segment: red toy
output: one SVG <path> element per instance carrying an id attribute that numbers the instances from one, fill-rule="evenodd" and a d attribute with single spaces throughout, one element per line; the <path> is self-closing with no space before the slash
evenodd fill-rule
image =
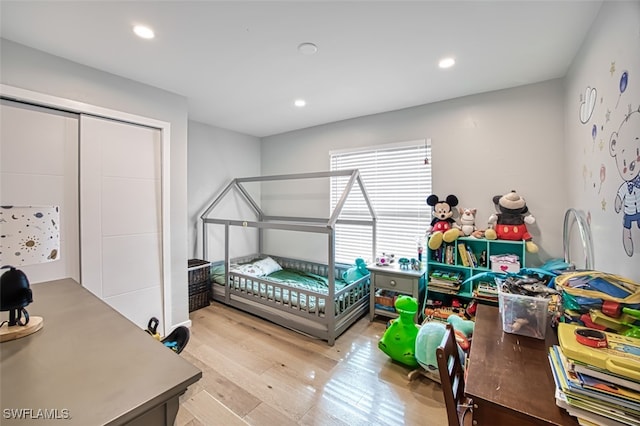
<path id="1" fill-rule="evenodd" d="M 528 231 L 526 224 L 534 224 L 535 218 L 529 214 L 528 208 L 524 199 L 513 190 L 511 192 L 502 196 L 497 195 L 492 198 L 500 213 L 492 214 L 488 222 L 491 227 L 485 231 L 485 238 L 489 240 L 501 239 L 505 240 L 524 241 L 528 252 L 534 253 L 538 252 L 538 246 L 532 241 L 532 237 Z"/>

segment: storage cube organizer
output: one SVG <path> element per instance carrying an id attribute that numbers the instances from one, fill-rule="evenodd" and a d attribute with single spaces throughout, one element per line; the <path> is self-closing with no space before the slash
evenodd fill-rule
<path id="1" fill-rule="evenodd" d="M 548 298 L 541 298 L 509 293 L 504 292 L 499 284 L 498 288 L 499 300 L 499 306 L 502 322 L 504 332 L 532 337 L 540 339 L 544 339 L 546 334 L 549 302 Z"/>
<path id="2" fill-rule="evenodd" d="M 188 280 L 189 308 L 189 312 L 191 312 L 210 305 L 210 296 L 211 286 L 209 278 L 210 266 L 210 262 L 197 259 L 188 259 Z"/>

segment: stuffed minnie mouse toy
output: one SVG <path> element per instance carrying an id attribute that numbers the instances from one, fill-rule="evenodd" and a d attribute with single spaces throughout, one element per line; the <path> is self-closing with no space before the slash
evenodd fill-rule
<path id="1" fill-rule="evenodd" d="M 448 195 L 444 201 L 439 199 L 437 195 L 430 195 L 425 202 L 429 205 L 433 207 L 433 218 L 430 226 L 428 226 L 426 232 L 430 234 L 428 245 L 431 250 L 436 250 L 441 246 L 443 241 L 449 243 L 454 241 L 462 234 L 459 226 L 453 218 L 454 211 L 454 207 L 458 205 L 458 198 L 454 195 Z"/>

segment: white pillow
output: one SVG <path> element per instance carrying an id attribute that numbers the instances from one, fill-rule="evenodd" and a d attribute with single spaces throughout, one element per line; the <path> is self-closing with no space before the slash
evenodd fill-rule
<path id="1" fill-rule="evenodd" d="M 239 265 L 235 268 L 232 268 L 243 274 L 258 277 L 265 275 L 261 268 L 253 266 L 255 265 L 253 264 L 242 264 L 244 265 Z"/>
<path id="2" fill-rule="evenodd" d="M 275 260 L 270 257 L 267 257 L 263 259 L 255 262 L 252 264 L 258 269 L 263 271 L 263 275 L 268 275 L 275 272 L 282 270 L 282 268 Z"/>

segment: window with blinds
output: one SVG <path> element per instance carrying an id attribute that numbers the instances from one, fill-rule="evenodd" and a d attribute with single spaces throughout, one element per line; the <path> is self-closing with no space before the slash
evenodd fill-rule
<path id="1" fill-rule="evenodd" d="M 429 143 L 423 140 L 397 144 L 379 146 L 351 151 L 330 152 L 330 170 L 359 169 L 364 184 L 378 219 L 377 226 L 377 253 L 392 253 L 397 257 L 417 258 L 418 240 L 423 241 L 426 227 L 431 222 L 431 209 L 425 202 L 426 198 L 431 192 L 431 148 Z M 353 263 L 359 256 L 371 262 L 371 228 L 345 224 L 337 224 L 336 229 L 336 262 Z M 339 219 L 357 219 L 366 220 L 370 218 L 365 201 L 359 190 L 354 189 L 345 204 Z M 349 177 L 336 177 L 331 179 L 330 204 L 333 211 L 345 187 Z"/>

